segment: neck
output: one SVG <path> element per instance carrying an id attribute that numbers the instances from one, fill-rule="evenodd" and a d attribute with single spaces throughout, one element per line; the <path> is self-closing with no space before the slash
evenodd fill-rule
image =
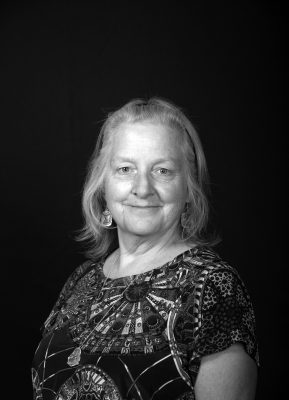
<path id="1" fill-rule="evenodd" d="M 170 259 L 172 255 L 174 256 L 188 249 L 190 246 L 181 241 L 179 235 L 175 232 L 168 231 L 162 234 L 163 235 L 158 234 L 157 237 L 137 237 L 128 235 L 125 233 L 118 231 L 119 245 L 119 249 L 116 251 L 114 263 L 119 275 L 130 275 L 144 272 L 143 269 L 155 263 L 162 264 L 162 260 Z"/>
<path id="2" fill-rule="evenodd" d="M 155 235 L 145 236 L 141 236 L 133 235 L 127 232 L 118 229 L 118 236 L 120 253 L 123 255 L 141 256 L 154 249 L 156 250 L 160 250 L 172 244 L 180 241 L 180 237 L 176 229 L 167 230 L 166 232 L 160 233 L 159 232 Z"/>

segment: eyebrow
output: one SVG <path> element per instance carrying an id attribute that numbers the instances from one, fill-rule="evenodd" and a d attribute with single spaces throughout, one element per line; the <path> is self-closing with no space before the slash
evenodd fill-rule
<path id="1" fill-rule="evenodd" d="M 135 163 L 136 160 L 130 157 L 123 156 L 125 157 L 119 156 L 117 156 L 112 158 L 112 162 L 121 161 L 125 161 L 133 163 Z M 156 164 L 164 162 L 173 162 L 177 164 L 180 162 L 175 158 L 173 157 L 169 158 L 161 158 L 154 160 L 153 164 Z"/>

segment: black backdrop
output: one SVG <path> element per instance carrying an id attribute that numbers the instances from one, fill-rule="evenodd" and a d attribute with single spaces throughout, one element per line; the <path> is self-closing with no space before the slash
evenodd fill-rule
<path id="1" fill-rule="evenodd" d="M 34 351 L 40 338 L 39 327 L 47 316 L 66 278 L 83 259 L 81 246 L 73 241 L 74 231 L 82 226 L 80 200 L 87 161 L 92 151 L 101 122 L 107 113 L 134 97 L 158 95 L 172 100 L 183 108 L 195 123 L 205 148 L 212 182 L 212 220 L 224 239 L 217 249 L 222 256 L 237 268 L 247 285 L 255 305 L 262 367 L 260 371 L 257 399 L 281 398 L 283 358 L 282 328 L 279 317 L 286 304 L 282 251 L 282 234 L 283 208 L 281 167 L 284 132 L 284 83 L 285 22 L 284 11 L 279 2 L 247 2 L 221 5 L 217 2 L 146 2 L 57 2 L 6 3 L 1 5 L 1 121 L 2 235 L 2 334 L 1 362 L 7 373 L 0 390 L 10 388 L 10 398 L 31 399 L 30 366 Z"/>

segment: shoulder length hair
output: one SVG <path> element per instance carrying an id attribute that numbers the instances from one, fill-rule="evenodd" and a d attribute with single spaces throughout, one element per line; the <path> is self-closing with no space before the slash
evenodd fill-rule
<path id="1" fill-rule="evenodd" d="M 85 223 L 76 239 L 80 241 L 86 241 L 88 246 L 85 253 L 90 258 L 95 259 L 105 255 L 118 241 L 115 227 L 109 228 L 105 227 L 102 222 L 102 214 L 106 207 L 104 193 L 104 181 L 109 162 L 113 136 L 122 123 L 151 122 L 161 124 L 177 131 L 181 136 L 180 144 L 184 157 L 184 165 L 189 196 L 189 200 L 184 211 L 182 221 L 182 238 L 185 242 L 193 244 L 214 245 L 217 240 L 206 238 L 209 209 L 207 197 L 209 189 L 209 179 L 205 156 L 199 136 L 191 121 L 187 118 L 182 110 L 170 101 L 157 97 L 153 97 L 148 100 L 134 99 L 115 111 L 109 113 L 101 128 L 94 151 L 88 166 L 88 171 L 83 190 L 82 203 L 83 214 Z"/>

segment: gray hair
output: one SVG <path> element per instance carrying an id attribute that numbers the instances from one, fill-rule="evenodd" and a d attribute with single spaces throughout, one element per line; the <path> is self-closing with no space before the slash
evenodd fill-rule
<path id="1" fill-rule="evenodd" d="M 209 209 L 207 197 L 209 186 L 209 179 L 205 157 L 200 139 L 196 130 L 190 121 L 185 115 L 182 110 L 171 102 L 154 96 L 147 101 L 140 99 L 135 99 L 129 102 L 119 109 L 109 114 L 102 126 L 96 145 L 89 164 L 87 176 L 83 191 L 82 205 L 85 224 L 77 238 L 80 241 L 87 240 L 89 246 L 86 255 L 93 258 L 104 256 L 117 239 L 116 229 L 109 229 L 102 224 L 101 219 L 105 207 L 104 190 L 104 182 L 109 160 L 109 154 L 112 147 L 112 139 L 119 126 L 124 123 L 149 122 L 159 123 L 175 130 L 182 135 L 181 145 L 185 161 L 184 165 L 189 197 L 185 212 L 185 217 L 182 221 L 182 237 L 185 242 L 196 244 L 214 244 L 213 240 L 209 241 L 205 236 L 208 220 Z"/>

